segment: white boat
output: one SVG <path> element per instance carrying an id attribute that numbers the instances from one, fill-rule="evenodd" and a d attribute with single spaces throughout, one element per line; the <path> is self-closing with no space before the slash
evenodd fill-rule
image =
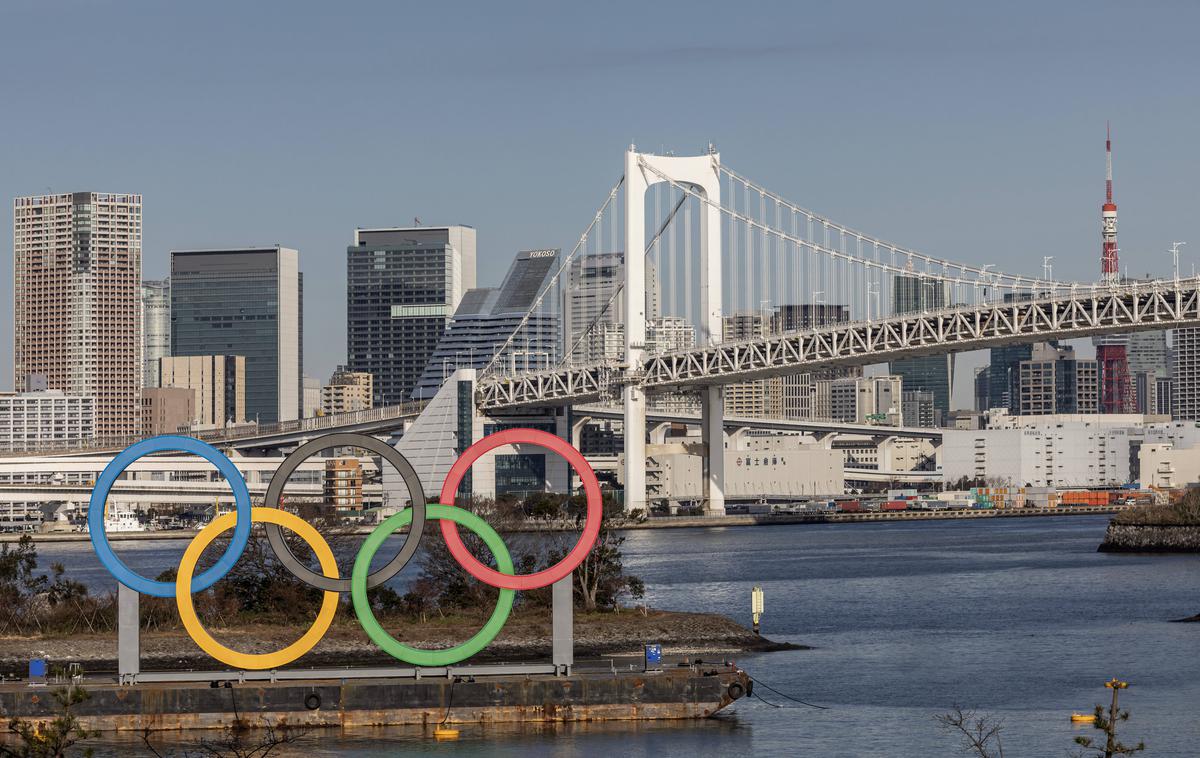
<path id="1" fill-rule="evenodd" d="M 138 519 L 136 512 L 129 510 L 108 511 L 104 520 L 105 532 L 110 534 L 120 532 L 141 532 L 146 531 L 145 526 Z"/>

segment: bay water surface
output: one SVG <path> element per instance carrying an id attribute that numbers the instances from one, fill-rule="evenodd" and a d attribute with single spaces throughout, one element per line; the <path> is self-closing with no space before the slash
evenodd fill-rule
<path id="1" fill-rule="evenodd" d="M 933 717 L 959 704 L 1002 719 L 1005 754 L 1012 756 L 1068 756 L 1074 735 L 1094 731 L 1069 722 L 1071 711 L 1088 711 L 1110 696 L 1102 683 L 1115 675 L 1132 683 L 1121 699 L 1133 716 L 1121 728 L 1127 742 L 1146 741 L 1148 757 L 1200 755 L 1200 625 L 1170 621 L 1200 612 L 1200 556 L 1097 554 L 1108 517 L 1077 517 L 629 531 L 625 548 L 627 569 L 646 580 L 648 604 L 657 608 L 724 613 L 748 624 L 751 587 L 760 584 L 765 594 L 764 635 L 814 647 L 809 650 L 738 656 L 737 663 L 764 684 L 825 709 L 805 707 L 759 687 L 716 718 L 702 722 L 564 726 L 464 727 L 459 742 L 435 743 L 421 730 L 397 728 L 315 732 L 272 755 L 422 755 L 556 757 L 607 755 L 693 758 L 712 755 L 957 756 L 957 738 L 940 730 Z M 63 561 L 71 575 L 100 589 L 112 583 L 85 543 L 40 544 L 41 562 Z M 116 542 L 124 561 L 152 576 L 177 563 L 184 541 Z M 135 746 L 107 744 L 100 753 L 128 752 Z"/>

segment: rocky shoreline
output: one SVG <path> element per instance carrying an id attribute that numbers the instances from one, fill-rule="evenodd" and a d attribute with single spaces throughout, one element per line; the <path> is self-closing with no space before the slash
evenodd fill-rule
<path id="1" fill-rule="evenodd" d="M 1119 552 L 1134 553 L 1143 552 L 1166 553 L 1200 553 L 1200 525 L 1136 523 L 1121 523 L 1114 521 L 1108 525 L 1104 539 L 1098 548 L 1099 552 Z"/>
<path id="2" fill-rule="evenodd" d="M 639 655 L 644 643 L 661 643 L 667 654 L 709 656 L 808 648 L 761 637 L 724 615 L 631 609 L 616 613 L 575 614 L 575 654 L 578 659 Z M 31 658 L 45 658 L 55 667 L 78 662 L 85 671 L 96 673 L 116 671 L 116 634 L 63 636 L 0 637 L 0 676 L 24 676 Z M 379 651 L 352 619 L 337 621 L 318 645 L 288 668 L 364 665 L 394 665 L 398 662 Z M 548 659 L 551 647 L 549 611 L 530 611 L 514 615 L 499 637 L 472 661 L 479 662 Z M 182 630 L 142 633 L 142 668 L 148 670 L 214 669 L 223 667 L 198 649 Z M 483 617 L 463 616 L 385 624 L 390 633 L 411 646 L 442 649 L 467 639 L 484 621 Z M 270 652 L 288 644 L 304 633 L 302 629 L 262 623 L 212 631 L 223 644 L 243 652 Z"/>

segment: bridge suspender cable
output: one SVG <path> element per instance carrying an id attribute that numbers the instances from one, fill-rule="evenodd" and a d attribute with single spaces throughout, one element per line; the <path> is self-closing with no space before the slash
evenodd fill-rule
<path id="1" fill-rule="evenodd" d="M 497 361 L 511 345 L 518 334 L 527 324 L 531 315 L 539 308 L 545 296 L 557 283 L 563 272 L 587 241 L 592 230 L 597 227 L 605 212 L 616 197 L 625 180 L 623 174 L 610 191 L 601 207 L 596 213 L 570 254 L 563 259 L 554 275 L 539 294 L 530 308 L 504 343 L 496 351 L 480 373 L 480 377 L 490 372 Z"/>
<path id="2" fill-rule="evenodd" d="M 854 232 L 832 223 L 826 224 L 819 216 L 780 199 L 784 205 L 809 218 L 810 222 L 820 223 L 827 228 L 858 237 L 891 251 L 894 259 L 897 254 L 921 260 L 926 266 L 935 265 L 959 271 L 957 277 L 951 273 L 916 272 L 910 268 L 855 256 L 812 241 L 800 238 L 769 226 L 747 215 L 713 201 L 689 186 L 677 181 L 645 161 L 641 166 L 680 191 L 697 198 L 701 203 L 717 209 L 730 218 L 765 234 L 789 241 L 834 260 L 842 260 L 858 264 L 868 269 L 875 269 L 889 273 L 935 279 L 949 283 L 972 285 L 985 282 L 996 289 L 1007 288 L 1013 291 L 1041 288 L 1067 288 L 1102 289 L 1106 286 L 1094 283 L 1049 282 L 1023 276 L 1016 276 L 988 270 L 991 266 L 977 267 L 941 260 L 880 241 L 876 243 L 871 237 Z M 746 187 L 756 192 L 767 192 L 750 183 L 745 183 Z M 969 278 L 963 274 L 973 274 L 977 278 Z M 779 196 L 767 193 L 774 198 Z"/>
<path id="3" fill-rule="evenodd" d="M 564 354 L 558 365 L 563 366 L 589 333 L 599 324 L 601 319 L 623 291 L 624 282 L 620 282 L 614 289 L 612 294 L 598 313 L 585 329 L 581 330 L 580 335 Z M 662 236 L 664 232 L 673 220 L 688 197 L 683 195 L 647 245 L 644 253 L 649 253 Z"/>

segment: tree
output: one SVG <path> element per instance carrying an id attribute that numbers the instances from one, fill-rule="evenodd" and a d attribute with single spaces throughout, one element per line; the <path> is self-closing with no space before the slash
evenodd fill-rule
<path id="1" fill-rule="evenodd" d="M 975 755 L 979 758 L 1005 758 L 1000 735 L 1003 722 L 985 714 L 981 715 L 973 710 L 966 710 L 956 705 L 952 713 L 939 715 L 934 718 L 944 730 L 955 733 L 960 737 L 962 752 Z"/>
<path id="2" fill-rule="evenodd" d="M 1116 727 L 1119 722 L 1127 721 L 1130 715 L 1129 711 L 1121 711 L 1118 707 L 1118 696 L 1119 690 L 1127 688 L 1129 684 L 1114 678 L 1104 685 L 1112 690 L 1112 702 L 1106 715 L 1103 705 L 1096 704 L 1093 727 L 1105 735 L 1105 743 L 1103 748 L 1095 744 L 1094 738 L 1085 736 L 1077 736 L 1074 741 L 1084 749 L 1074 754 L 1079 758 L 1115 758 L 1119 756 L 1129 756 L 1145 750 L 1144 742 L 1140 742 L 1135 746 L 1126 746 L 1118 740 Z"/>
<path id="3" fill-rule="evenodd" d="M 616 501 L 606 498 L 604 505 L 604 515 L 599 534 L 592 549 L 575 571 L 575 591 L 577 599 L 584 610 L 610 609 L 619 610 L 621 600 L 627 596 L 633 599 L 642 599 L 646 587 L 641 579 L 624 571 L 622 548 L 627 537 L 617 531 L 628 523 L 622 505 Z M 577 523 L 582 524 L 584 514 L 581 507 L 577 512 Z M 552 556 L 554 562 L 561 559 L 565 553 Z"/>
<path id="4" fill-rule="evenodd" d="M 93 732 L 83 728 L 72 711 L 73 707 L 91 698 L 82 686 L 74 685 L 54 690 L 52 694 L 59 707 L 59 714 L 49 722 L 32 721 L 15 717 L 9 721 L 8 730 L 20 742 L 16 748 L 0 745 L 0 756 L 15 758 L 63 758 L 68 755 L 67 750 L 81 740 L 94 736 Z M 90 756 L 94 753 L 90 747 L 81 751 L 83 756 Z"/>

